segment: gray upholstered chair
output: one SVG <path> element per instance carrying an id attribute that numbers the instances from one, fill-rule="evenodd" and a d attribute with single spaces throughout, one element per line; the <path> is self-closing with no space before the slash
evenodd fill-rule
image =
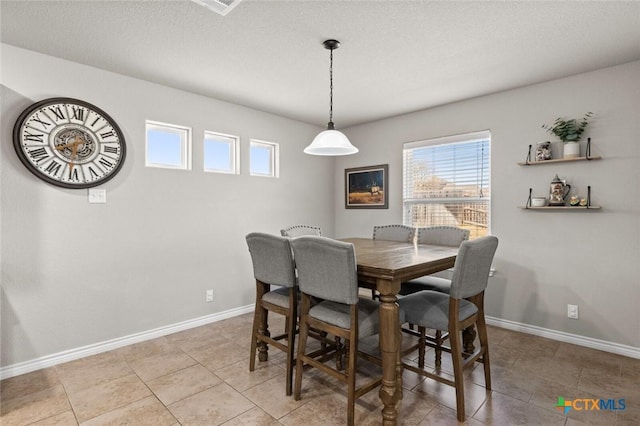
<path id="1" fill-rule="evenodd" d="M 465 421 L 463 370 L 478 361 L 483 363 L 486 389 L 491 391 L 491 383 L 488 341 L 484 311 L 484 293 L 487 286 L 490 268 L 499 240 L 494 236 L 487 236 L 469 241 L 465 241 L 461 244 L 454 267 L 449 294 L 427 290 L 418 292 L 399 299 L 398 303 L 404 313 L 406 322 L 417 325 L 421 336 L 418 343 L 419 357 L 418 367 L 404 363 L 402 364 L 407 369 L 456 388 L 457 417 L 459 421 Z M 454 377 L 453 381 L 424 369 L 425 342 L 425 328 L 447 331 L 450 347 L 446 348 L 438 344 L 435 351 L 445 350 L 451 354 L 453 363 Z M 463 359 L 461 336 L 463 329 L 474 325 L 478 328 L 480 347 Z"/>
<path id="2" fill-rule="evenodd" d="M 377 240 L 383 240 L 405 242 L 414 242 L 415 234 L 415 228 L 409 226 L 398 224 L 392 224 L 390 225 L 378 225 L 373 227 L 373 232 L 372 239 Z M 376 290 L 372 289 L 371 291 L 373 300 L 378 297 Z"/>
<path id="3" fill-rule="evenodd" d="M 450 246 L 458 247 L 462 242 L 468 240 L 470 231 L 462 228 L 451 226 L 430 226 L 432 227 L 418 228 L 417 231 L 417 244 L 426 244 Z"/>
<path id="4" fill-rule="evenodd" d="M 434 227 L 420 228 L 417 229 L 417 244 L 443 245 L 444 246 L 459 247 L 462 242 L 469 239 L 469 230 L 451 226 L 432 226 Z M 448 279 L 432 276 L 426 276 L 402 283 L 401 289 L 399 295 L 408 295 L 423 290 L 431 290 L 443 292 L 448 294 L 451 283 Z"/>
<path id="5" fill-rule="evenodd" d="M 295 237 L 307 235 L 311 235 L 322 236 L 322 232 L 321 228 L 317 226 L 303 225 L 294 225 L 280 230 L 282 237 Z"/>
<path id="6" fill-rule="evenodd" d="M 415 228 L 409 226 L 397 224 L 390 225 L 381 225 L 373 227 L 373 239 L 386 240 L 393 241 L 414 242 Z"/>
<path id="7" fill-rule="evenodd" d="M 302 375 L 306 365 L 314 367 L 348 384 L 348 403 L 347 418 L 349 426 L 354 424 L 354 400 L 381 384 L 381 377 L 356 388 L 356 360 L 358 356 L 358 339 L 379 333 L 379 302 L 359 297 L 354 246 L 350 243 L 342 242 L 323 237 L 303 236 L 291 240 L 298 273 L 298 282 L 301 295 L 300 325 L 294 393 L 295 400 L 301 399 Z M 317 359 L 307 353 L 306 344 L 310 328 L 324 331 L 334 336 L 344 338 L 348 342 L 347 361 L 344 373 L 323 363 L 323 359 Z M 311 297 L 322 299 L 321 303 L 311 306 Z M 340 351 L 336 356 L 342 357 Z"/>
<path id="8" fill-rule="evenodd" d="M 255 370 L 256 349 L 260 361 L 267 361 L 268 351 L 267 343 L 287 353 L 286 370 L 286 395 L 292 395 L 292 378 L 294 362 L 294 349 L 297 320 L 297 308 L 298 304 L 297 283 L 291 246 L 288 238 L 262 233 L 249 233 L 246 238 L 253 265 L 253 270 L 256 283 L 256 298 L 250 354 L 250 372 Z M 286 320 L 285 333 L 271 337 L 268 327 L 268 315 L 269 311 L 285 316 Z M 272 290 L 271 285 L 279 287 Z M 286 344 L 281 341 L 286 339 Z"/>
<path id="9" fill-rule="evenodd" d="M 423 244 L 442 245 L 446 246 L 459 247 L 462 242 L 468 240 L 469 236 L 469 231 L 464 229 L 452 226 L 432 226 L 434 227 L 417 228 L 417 244 Z M 451 283 L 452 280 L 432 275 L 427 275 L 401 284 L 399 295 L 403 296 L 415 293 L 424 290 L 431 290 L 449 294 Z M 446 331 L 436 330 L 433 335 L 426 335 L 427 341 L 436 347 L 441 346 L 443 341 L 448 338 Z M 413 324 L 409 324 L 409 328 L 403 327 L 402 331 L 408 334 L 420 337 L 420 334 L 414 331 Z M 441 351 L 436 351 L 435 363 L 438 368 L 441 364 Z M 472 327 L 467 331 L 470 335 L 472 341 L 475 333 Z M 471 349 L 474 347 L 471 341 Z"/>

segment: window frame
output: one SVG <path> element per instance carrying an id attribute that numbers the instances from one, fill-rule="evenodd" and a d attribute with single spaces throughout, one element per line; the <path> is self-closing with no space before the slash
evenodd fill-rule
<path id="1" fill-rule="evenodd" d="M 192 166 L 192 130 L 190 127 L 150 120 L 145 120 L 145 167 L 160 168 L 178 170 L 191 170 Z M 149 130 L 161 131 L 166 133 L 177 134 L 180 138 L 180 148 L 181 160 L 179 165 L 149 162 Z"/>
<path id="2" fill-rule="evenodd" d="M 205 130 L 204 132 L 203 145 L 203 171 L 207 173 L 214 173 L 238 175 L 240 174 L 240 139 L 238 136 Z M 206 145 L 208 140 L 208 136 L 212 136 L 230 140 L 229 147 L 230 145 L 229 154 L 229 162 L 230 168 L 229 170 L 215 169 L 208 169 L 206 165 Z M 213 142 L 210 138 L 209 141 Z"/>
<path id="3" fill-rule="evenodd" d="M 279 178 L 279 144 L 262 140 L 254 139 L 250 139 L 249 156 L 249 170 L 250 176 L 264 177 Z M 264 147 L 268 147 L 270 150 L 270 173 L 260 173 L 254 172 L 253 167 L 253 160 L 252 149 L 257 146 Z"/>
<path id="4" fill-rule="evenodd" d="M 474 238 L 474 233 L 478 235 L 489 235 L 491 231 L 491 132 L 487 130 L 480 131 L 403 143 L 402 200 L 403 215 L 402 220 L 403 224 L 413 226 L 436 226 L 443 225 L 447 223 L 438 223 L 416 224 L 412 208 L 417 205 L 461 205 L 465 210 L 465 204 L 484 203 L 486 210 L 484 210 L 486 231 L 482 233 L 483 224 L 477 223 L 473 225 L 471 221 L 467 222 L 472 228 L 470 238 Z M 480 189 L 475 196 L 442 197 L 416 197 L 415 190 L 413 186 L 413 177 L 409 175 L 407 168 L 411 166 L 408 153 L 420 148 L 424 148 L 454 144 L 475 144 L 480 145 L 485 140 L 487 152 L 477 156 L 477 159 L 482 160 L 482 167 L 475 167 L 476 171 L 483 170 L 483 178 L 473 184 L 480 185 Z M 463 226 L 465 222 L 464 218 L 466 213 L 479 214 L 478 210 L 474 213 L 468 205 L 470 212 L 463 211 L 462 220 L 456 217 L 459 226 Z M 483 193 L 483 187 L 487 187 L 487 192 Z M 464 168 L 463 170 L 475 170 L 472 168 Z M 413 191 L 410 198 L 408 195 L 410 191 Z M 439 177 L 435 173 L 433 177 Z M 408 182 L 410 177 L 412 182 Z"/>

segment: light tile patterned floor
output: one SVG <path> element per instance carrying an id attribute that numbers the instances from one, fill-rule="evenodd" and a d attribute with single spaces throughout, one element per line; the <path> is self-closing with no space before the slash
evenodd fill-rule
<path id="1" fill-rule="evenodd" d="M 298 425 L 340 425 L 346 423 L 346 392 L 343 384 L 315 370 L 305 371 L 300 402 L 285 396 L 284 371 L 284 354 L 271 348 L 269 361 L 258 364 L 256 372 L 247 371 L 252 315 L 244 315 L 219 322 L 12 378 L 0 382 L 1 420 L 2 426 L 19 425 Z M 486 393 L 481 365 L 465 373 L 467 424 L 511 425 L 515 424 L 552 425 L 602 424 L 607 425 L 640 425 L 640 360 L 633 359 L 497 328 L 490 327 L 493 390 Z M 398 404 L 400 425 L 456 425 L 454 388 L 404 372 L 404 399 Z M 625 399 L 626 410 L 570 411 L 566 415 L 554 408 L 560 395 L 567 400 L 582 398 Z M 356 405 L 356 425 L 381 425 L 381 406 L 376 390 L 359 399 Z M 363 363 L 362 375 L 379 374 L 378 367 Z M 443 357 L 443 375 L 451 371 L 451 365 L 445 353 Z M 272 317 L 273 328 L 282 330 L 283 322 Z M 433 354 L 427 353 L 427 361 L 432 362 Z"/>

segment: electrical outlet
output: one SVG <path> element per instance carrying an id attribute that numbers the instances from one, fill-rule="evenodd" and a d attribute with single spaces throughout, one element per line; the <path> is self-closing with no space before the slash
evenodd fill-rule
<path id="1" fill-rule="evenodd" d="M 212 302 L 214 297 L 213 291 L 211 288 L 210 290 L 206 290 L 206 302 Z"/>
<path id="2" fill-rule="evenodd" d="M 567 307 L 567 317 L 573 319 L 577 319 L 579 318 L 579 314 L 578 305 L 574 305 L 568 304 Z"/>

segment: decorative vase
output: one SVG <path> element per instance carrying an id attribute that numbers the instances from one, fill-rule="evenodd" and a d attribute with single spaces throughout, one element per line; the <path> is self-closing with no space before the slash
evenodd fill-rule
<path id="1" fill-rule="evenodd" d="M 580 151 L 580 147 L 578 142 L 564 142 L 563 153 L 563 157 L 566 159 L 579 157 Z"/>

